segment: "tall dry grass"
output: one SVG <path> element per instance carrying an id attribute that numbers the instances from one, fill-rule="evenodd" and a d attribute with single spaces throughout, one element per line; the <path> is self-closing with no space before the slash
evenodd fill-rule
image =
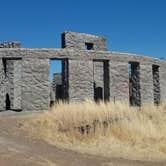
<path id="1" fill-rule="evenodd" d="M 166 105 L 164 104 L 159 107 L 155 107 L 152 105 L 148 105 L 140 108 L 134 107 L 130 107 L 125 103 L 99 103 L 97 104 L 91 101 L 87 101 L 82 103 L 63 103 L 61 102 L 55 105 L 50 111 L 46 112 L 34 119 L 28 122 L 24 125 L 24 129 L 26 129 L 35 137 L 43 139 L 48 142 L 65 148 L 68 148 L 82 152 L 110 157 L 120 157 L 134 159 L 154 160 L 161 159 L 166 159 Z"/>

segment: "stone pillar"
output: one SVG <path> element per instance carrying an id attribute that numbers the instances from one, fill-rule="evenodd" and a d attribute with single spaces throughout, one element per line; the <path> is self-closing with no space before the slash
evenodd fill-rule
<path id="1" fill-rule="evenodd" d="M 165 104 L 166 100 L 166 66 L 164 65 L 160 65 L 159 69 L 159 73 L 160 87 L 161 98 L 161 102 L 164 102 Z"/>
<path id="2" fill-rule="evenodd" d="M 69 85 L 68 83 L 69 79 L 68 81 L 69 76 L 68 71 L 69 73 L 68 63 L 68 59 L 63 59 L 62 62 L 62 80 L 63 94 L 63 100 L 68 101 L 69 99 Z"/>
<path id="3" fill-rule="evenodd" d="M 92 101 L 94 97 L 93 78 L 93 61 L 87 60 L 69 60 L 68 63 L 68 72 L 69 76 L 68 80 L 69 84 L 69 100 L 72 101 L 82 101 L 86 99 L 92 99 Z"/>
<path id="4" fill-rule="evenodd" d="M 140 65 L 140 84 L 141 100 L 141 104 L 153 103 L 154 102 L 153 91 L 153 81 L 152 68 L 152 64 L 151 64 L 147 62 L 141 62 Z"/>
<path id="5" fill-rule="evenodd" d="M 28 58 L 27 58 L 23 58 L 22 61 L 22 105 L 23 111 L 35 111 L 48 110 L 50 102 L 50 91 L 49 72 L 49 59 Z"/>
<path id="6" fill-rule="evenodd" d="M 109 63 L 109 67 L 110 81 L 110 101 L 125 101 L 129 102 L 129 79 L 128 68 L 128 64 L 127 62 L 123 62 L 115 61 L 111 60 Z"/>
<path id="7" fill-rule="evenodd" d="M 22 60 L 14 60 L 14 79 L 13 77 L 14 92 L 13 107 L 14 110 L 21 110 L 22 108 L 21 100 L 22 98 L 22 87 L 21 89 L 22 81 Z"/>
<path id="8" fill-rule="evenodd" d="M 5 76 L 3 64 L 2 58 L 0 58 L 0 111 L 4 110 L 5 108 Z"/>

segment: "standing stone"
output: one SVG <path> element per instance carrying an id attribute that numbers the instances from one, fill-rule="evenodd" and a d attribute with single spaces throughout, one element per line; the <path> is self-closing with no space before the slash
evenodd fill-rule
<path id="1" fill-rule="evenodd" d="M 22 78 L 22 105 L 23 111 L 29 111 L 44 110 L 48 110 L 50 102 L 50 97 L 49 99 L 50 92 L 49 73 L 49 59 L 25 58 L 23 58 L 22 63 L 22 69 L 23 73 Z"/>
<path id="2" fill-rule="evenodd" d="M 93 61 L 87 60 L 69 60 L 68 66 L 69 74 L 69 100 L 72 101 L 84 101 L 85 99 L 89 99 L 93 100 L 94 96 L 93 81 Z"/>
<path id="3" fill-rule="evenodd" d="M 160 89 L 161 97 L 161 102 L 165 103 L 166 101 L 166 65 L 161 65 L 159 68 L 159 73 L 160 87 L 161 91 Z"/>
<path id="4" fill-rule="evenodd" d="M 14 94 L 13 109 L 16 110 L 21 110 L 22 108 L 22 102 L 21 104 L 22 96 L 22 60 L 14 60 L 14 78 L 13 82 L 14 88 Z"/>
<path id="5" fill-rule="evenodd" d="M 153 95 L 153 81 L 152 68 L 152 64 L 150 63 L 142 62 L 140 65 L 140 86 L 141 90 L 140 88 L 141 96 L 141 104 L 152 103 L 154 102 Z"/>
<path id="6" fill-rule="evenodd" d="M 2 58 L 0 58 L 0 111 L 4 110 L 5 108 L 5 83 L 6 83 L 4 70 Z"/>
<path id="7" fill-rule="evenodd" d="M 110 100 L 113 101 L 129 101 L 129 77 L 128 68 L 128 64 L 127 62 L 111 61 L 109 63 L 110 82 Z"/>

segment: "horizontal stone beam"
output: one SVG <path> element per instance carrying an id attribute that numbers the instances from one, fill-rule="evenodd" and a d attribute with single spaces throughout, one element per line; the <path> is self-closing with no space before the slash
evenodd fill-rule
<path id="1" fill-rule="evenodd" d="M 19 48 L 1 48 L 0 51 L 0 58 L 22 58 L 26 57 L 30 58 L 49 59 L 75 59 L 99 60 L 110 60 L 110 59 L 122 62 L 127 62 L 132 61 L 143 62 L 147 61 L 150 64 L 166 65 L 166 62 L 162 60 L 146 56 L 141 56 L 133 54 L 118 53 L 114 52 L 102 51 L 88 51 L 80 50 L 82 51 L 77 51 L 73 49 L 37 49 Z"/>

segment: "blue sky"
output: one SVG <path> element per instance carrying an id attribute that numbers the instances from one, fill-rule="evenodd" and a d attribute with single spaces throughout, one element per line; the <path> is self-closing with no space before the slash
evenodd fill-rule
<path id="1" fill-rule="evenodd" d="M 147 55 L 159 58 L 166 57 L 166 0 L 13 0 L 9 0 L 7 1 L 2 1 L 0 7 L 1 24 L 0 25 L 0 41 L 17 40 L 22 42 L 23 47 L 34 48 L 57 48 L 61 47 L 61 39 L 60 34 L 65 30 L 88 33 L 105 36 L 108 38 L 108 49 L 112 51 L 136 53 L 139 54 Z"/>

